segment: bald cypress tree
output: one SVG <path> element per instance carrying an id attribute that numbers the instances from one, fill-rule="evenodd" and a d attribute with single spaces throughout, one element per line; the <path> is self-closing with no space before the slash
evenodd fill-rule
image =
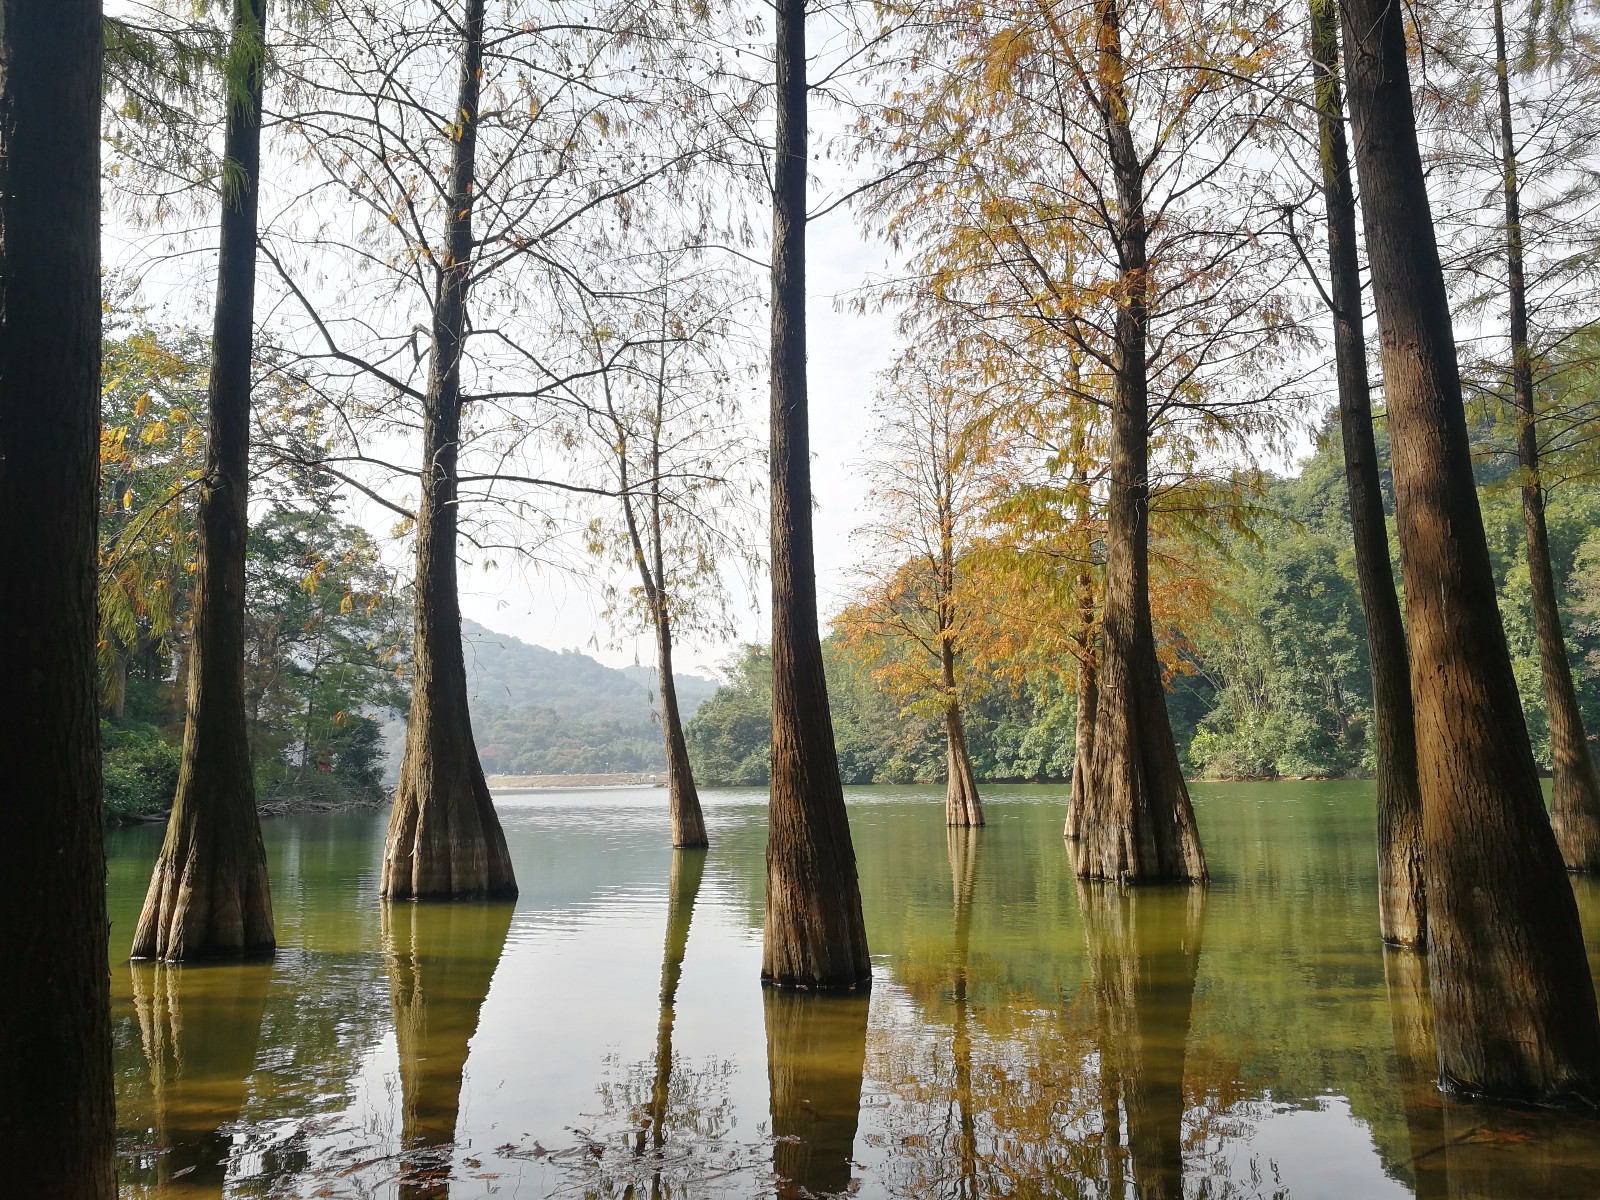
<path id="1" fill-rule="evenodd" d="M 9 633 L 4 683 L 0 690 L 0 803 L 7 833 L 0 840 L 0 899 L 10 917 L 0 938 L 0 1140 L 9 1192 L 42 1200 L 112 1200 L 116 1196 L 112 1064 L 96 661 L 96 601 L 100 336 L 99 169 L 102 30 L 100 4 L 91 0 L 0 0 L 0 514 L 0 627 Z"/>
<path id="2" fill-rule="evenodd" d="M 773 701 L 772 757 L 762 978 L 779 987 L 850 989 L 869 983 L 871 972 L 854 854 L 840 780 L 821 653 L 815 583 L 806 370 L 805 249 L 807 154 L 805 0 L 779 0 L 777 7 L 777 126 L 775 158 L 771 351 L 771 537 Z"/>
<path id="3" fill-rule="evenodd" d="M 1452 323 L 1419 152 L 1401 9 L 1383 0 L 1349 0 L 1341 6 L 1343 43 L 1370 270 L 1380 330 L 1407 615 L 1422 802 L 1431 986 L 1441 1083 L 1448 1090 L 1496 1099 L 1593 1105 L 1600 1102 L 1600 1022 L 1575 902 L 1547 816 L 1504 636 L 1473 474 Z"/>
<path id="4" fill-rule="evenodd" d="M 275 946 L 267 866 L 257 813 L 245 705 L 245 558 L 247 541 L 253 328 L 266 0 L 235 0 L 229 53 L 219 252 L 207 418 L 207 451 L 199 498 L 197 566 L 193 597 L 194 618 L 188 658 L 188 702 L 179 779 L 162 851 L 154 868 L 133 943 L 133 957 L 171 959 L 271 956 Z"/>

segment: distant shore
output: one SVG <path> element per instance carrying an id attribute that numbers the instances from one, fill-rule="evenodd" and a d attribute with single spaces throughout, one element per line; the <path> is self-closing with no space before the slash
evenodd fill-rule
<path id="1" fill-rule="evenodd" d="M 485 778 L 491 791 L 511 791 L 589 787 L 644 786 L 665 785 L 665 772 L 636 773 L 616 773 L 517 775 L 493 774 Z"/>

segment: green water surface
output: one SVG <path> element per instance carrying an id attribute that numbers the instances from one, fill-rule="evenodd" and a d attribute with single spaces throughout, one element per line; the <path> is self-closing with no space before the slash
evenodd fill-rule
<path id="1" fill-rule="evenodd" d="M 171 968 L 127 962 L 126 954 L 161 830 L 125 829 L 110 835 L 112 959 L 122 1190 L 129 1197 L 795 1197 L 841 1193 L 872 1197 L 1328 1198 L 1600 1196 L 1600 1122 L 1448 1103 L 1435 1092 L 1426 977 L 1416 958 L 1384 951 L 1377 940 L 1370 783 L 1197 784 L 1196 809 L 1215 881 L 1206 889 L 1089 889 L 1075 882 L 1061 838 L 1063 788 L 989 787 L 987 829 L 946 831 L 941 789 L 853 788 L 848 798 L 876 974 L 869 998 L 768 994 L 759 985 L 766 795 L 751 790 L 706 793 L 710 853 L 671 852 L 663 791 L 648 788 L 497 796 L 522 892 L 516 904 L 379 904 L 376 891 L 385 815 L 365 813 L 270 819 L 265 824 L 280 952 L 270 965 Z M 1576 881 L 1594 968 L 1600 966 L 1600 882 Z"/>

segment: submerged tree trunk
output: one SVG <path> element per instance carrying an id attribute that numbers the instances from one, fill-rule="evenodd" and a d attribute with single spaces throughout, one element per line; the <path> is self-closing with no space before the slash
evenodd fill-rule
<path id="1" fill-rule="evenodd" d="M 1117 242 L 1122 288 L 1116 323 L 1115 381 L 1112 406 L 1105 598 L 1102 619 L 1103 646 L 1092 758 L 1076 863 L 1081 877 L 1136 882 L 1204 882 L 1207 878 L 1205 859 L 1175 747 L 1156 653 L 1149 602 L 1149 410 L 1147 388 L 1148 262 L 1142 162 L 1133 144 L 1124 80 L 1118 0 L 1097 0 L 1101 71 L 1106 103 L 1105 128 L 1115 173 L 1120 215 Z"/>
<path id="2" fill-rule="evenodd" d="M 1518 417 L 1518 453 L 1531 605 L 1539 648 L 1543 689 L 1549 718 L 1553 779 L 1551 821 L 1567 870 L 1585 872 L 1600 870 L 1600 779 L 1588 747 L 1561 622 L 1546 519 L 1529 335 L 1518 168 L 1510 96 L 1503 0 L 1494 0 L 1493 9 L 1505 220 L 1509 329 L 1512 354 L 1512 394 Z"/>
<path id="3" fill-rule="evenodd" d="M 1143 1200 L 1183 1200 L 1183 1086 L 1187 1036 L 1191 1019 L 1206 905 L 1205 891 L 1125 892 L 1096 884 L 1079 884 L 1079 897 L 1087 941 L 1098 1028 L 1103 1109 L 1120 1110 L 1126 1115 L 1127 1149 L 1135 1194 Z"/>
<path id="4" fill-rule="evenodd" d="M 0 1064 L 0 1137 L 8 1192 L 41 1200 L 112 1200 L 116 1195 L 112 1063 L 96 650 L 96 609 L 100 336 L 99 148 L 102 38 L 101 5 L 90 0 L 0 0 L 0 592 L 0 627 L 8 632 L 4 687 L 0 687 L 0 804 L 6 827 L 0 842 L 0 902 L 8 916 L 0 942 Z"/>
<path id="5" fill-rule="evenodd" d="M 154 869 L 132 948 L 133 958 L 188 959 L 267 956 L 275 949 L 269 881 L 255 798 L 245 701 L 245 562 L 247 538 L 253 325 L 266 0 L 235 0 L 229 56 L 230 98 L 227 111 L 217 286 L 208 401 L 206 462 L 199 495 L 197 560 L 187 687 L 188 707 L 177 788 L 162 850 Z"/>
<path id="6" fill-rule="evenodd" d="M 210 969 L 179 968 L 160 963 L 131 964 L 133 998 L 145 1060 L 149 1068 L 153 1108 L 149 1121 L 158 1155 L 157 1182 L 165 1195 L 223 1197 L 235 1135 L 233 1131 L 248 1095 L 272 971 L 268 963 Z"/>
<path id="7" fill-rule="evenodd" d="M 448 1200 L 464 1071 L 472 1038 L 503 951 L 514 908 L 508 903 L 436 905 L 384 905 L 381 916 L 400 1066 L 403 1156 L 398 1193 L 402 1200 Z"/>
<path id="8" fill-rule="evenodd" d="M 460 373 L 473 238 L 471 224 L 485 0 L 466 0 L 455 142 L 445 224 L 445 249 L 438 275 L 425 410 L 422 491 L 416 522 L 414 673 L 405 749 L 385 847 L 380 893 L 387 898 L 515 897 L 517 890 L 505 837 L 482 771 L 470 723 L 457 582 L 458 460 L 462 402 Z"/>
<path id="9" fill-rule="evenodd" d="M 797 1200 L 843 1193 L 850 1185 L 865 1063 L 869 996 L 833 996 L 769 990 L 764 995 L 776 1196 L 781 1200 Z"/>
<path id="10" fill-rule="evenodd" d="M 805 324 L 806 81 L 805 0 L 778 0 L 776 26 L 777 99 L 772 287 L 771 536 L 773 708 L 771 777 L 762 979 L 779 987 L 850 989 L 868 984 L 871 972 L 855 859 L 839 776 L 819 638 L 812 533 Z"/>
<path id="11" fill-rule="evenodd" d="M 674 849 L 669 884 L 669 901 L 660 990 L 660 1004 L 655 1055 L 655 1070 L 651 1094 L 648 1131 L 653 1148 L 659 1152 L 665 1145 L 667 1115 L 670 1108 L 676 999 L 693 913 L 704 871 L 705 855 L 695 850 Z M 642 1151 L 646 1130 L 641 1128 L 635 1148 Z"/>
<path id="12" fill-rule="evenodd" d="M 1501 1100 L 1593 1104 L 1600 1100 L 1600 1025 L 1575 902 L 1545 810 L 1501 623 L 1474 481 L 1451 321 L 1417 142 L 1401 11 L 1384 0 L 1350 0 L 1342 7 L 1344 48 L 1371 273 L 1381 336 L 1411 653 L 1411 679 L 1422 793 L 1431 985 L 1442 1087 Z"/>
<path id="13" fill-rule="evenodd" d="M 1312 48 L 1320 138 L 1341 433 L 1356 566 L 1368 645 L 1374 707 L 1380 935 L 1385 942 L 1422 951 L 1426 944 L 1426 903 L 1421 846 L 1422 812 L 1406 638 L 1391 563 L 1373 425 L 1363 321 L 1353 193 L 1338 70 L 1338 13 L 1333 0 L 1311 0 Z"/>
<path id="14" fill-rule="evenodd" d="M 954 655 L 946 641 L 942 656 L 942 681 L 946 699 L 945 720 L 947 747 L 947 797 L 946 804 L 947 826 L 981 826 L 985 824 L 983 809 L 966 742 L 954 675 Z"/>

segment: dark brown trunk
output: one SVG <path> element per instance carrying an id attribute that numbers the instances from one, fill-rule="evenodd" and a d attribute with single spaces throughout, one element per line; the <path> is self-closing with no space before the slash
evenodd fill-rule
<path id="1" fill-rule="evenodd" d="M 709 846 L 709 841 L 688 754 L 673 674 L 671 625 L 664 603 L 658 606 L 657 627 L 659 673 L 659 692 L 666 758 L 673 847 L 701 850 Z"/>
<path id="2" fill-rule="evenodd" d="M 230 89 L 226 121 L 217 288 L 208 403 L 206 463 L 199 494 L 187 713 L 177 788 L 162 850 L 154 869 L 132 948 L 132 957 L 176 960 L 271 956 L 275 946 L 268 872 L 257 812 L 245 707 L 245 562 L 247 538 L 253 323 L 265 19 L 265 0 L 234 0 L 229 72 L 243 81 Z"/>
<path id="3" fill-rule="evenodd" d="M 965 739 L 963 723 L 955 686 L 953 654 L 947 641 L 944 645 L 941 666 L 946 703 L 945 720 L 947 747 L 947 789 L 946 812 L 948 826 L 983 826 L 985 822 L 982 804 Z"/>
<path id="4" fill-rule="evenodd" d="M 457 111 L 459 128 L 455 141 L 445 224 L 444 249 L 433 308 L 432 340 L 425 408 L 422 486 L 416 525 L 415 613 L 413 685 L 404 756 L 388 828 L 380 894 L 389 899 L 486 897 L 511 898 L 518 893 L 505 837 L 482 771 L 470 723 L 457 582 L 458 460 L 462 402 L 460 379 L 468 285 L 473 249 L 472 214 L 485 0 L 465 0 Z"/>
<path id="5" fill-rule="evenodd" d="M 1588 747 L 1563 632 L 1546 521 L 1529 334 L 1518 170 L 1510 94 L 1503 0 L 1494 0 L 1493 11 L 1505 219 L 1509 331 L 1512 355 L 1512 395 L 1518 418 L 1518 453 L 1531 605 L 1539 649 L 1543 690 L 1549 720 L 1553 781 L 1551 821 L 1566 868 L 1578 872 L 1600 871 L 1600 780 Z"/>
<path id="6" fill-rule="evenodd" d="M 4 685 L 0 690 L 0 804 L 7 832 L 0 840 L 0 902 L 8 916 L 0 936 L 0 1144 L 8 1192 L 41 1200 L 111 1200 L 115 1197 L 113 1093 L 98 695 L 96 609 L 100 336 L 99 167 L 102 30 L 100 4 L 89 0 L 0 0 L 0 541 L 0 628 L 8 632 Z"/>
<path id="7" fill-rule="evenodd" d="M 1187 1035 L 1190 1023 L 1206 905 L 1206 891 L 1123 891 L 1095 883 L 1079 884 L 1079 899 L 1085 927 L 1099 1033 L 1102 1088 L 1114 1089 L 1115 1098 L 1102 1097 L 1102 1107 L 1115 1108 L 1118 1097 L 1126 1119 L 1128 1153 L 1135 1194 L 1143 1200 L 1183 1200 L 1183 1085 Z"/>
<path id="8" fill-rule="evenodd" d="M 131 964 L 133 995 L 144 1055 L 150 1071 L 153 1109 L 149 1119 L 158 1153 L 157 1184 L 183 1196 L 223 1196 L 233 1142 L 232 1126 L 239 1120 L 248 1093 L 272 971 L 270 964 L 179 968 L 160 963 Z"/>
<path id="9" fill-rule="evenodd" d="M 1176 753 L 1155 647 L 1149 603 L 1149 410 L 1147 388 L 1148 262 L 1142 164 L 1133 143 L 1124 81 L 1119 11 L 1115 0 L 1097 0 L 1105 129 L 1115 175 L 1120 222 L 1116 237 L 1122 289 L 1116 323 L 1115 379 L 1112 400 L 1106 579 L 1102 626 L 1103 645 L 1093 751 L 1075 861 L 1081 877 L 1132 882 L 1204 882 L 1208 876 L 1200 838 Z"/>
<path id="10" fill-rule="evenodd" d="M 1422 811 L 1405 631 L 1392 569 L 1372 419 L 1370 387 L 1364 333 L 1354 203 L 1338 64 L 1338 13 L 1333 0 L 1311 0 L 1312 47 L 1323 178 L 1341 434 L 1355 557 L 1368 646 L 1373 698 L 1379 880 L 1380 937 L 1388 943 L 1422 951 L 1426 943 L 1426 902 L 1421 853 Z"/>
<path id="11" fill-rule="evenodd" d="M 1411 681 L 1422 792 L 1431 986 L 1442 1087 L 1495 1099 L 1590 1104 L 1600 1101 L 1600 1026 L 1575 903 L 1543 803 L 1500 618 L 1473 476 L 1452 325 L 1418 148 L 1401 9 L 1382 0 L 1348 0 L 1342 7 L 1345 58 L 1369 259 L 1380 330 L 1411 655 Z"/>
<path id="12" fill-rule="evenodd" d="M 776 1194 L 781 1200 L 798 1200 L 841 1193 L 850 1186 L 865 1060 L 869 996 L 835 996 L 767 989 L 764 995 Z"/>
<path id="13" fill-rule="evenodd" d="M 400 1066 L 402 1114 L 401 1147 L 403 1154 L 399 1193 L 402 1200 L 447 1200 L 464 1070 L 471 1041 L 504 946 L 514 906 L 500 903 L 443 905 L 383 905 L 382 922 Z"/>
<path id="14" fill-rule="evenodd" d="M 669 902 L 660 991 L 660 1006 L 649 1117 L 649 1130 L 652 1146 L 659 1151 L 665 1145 L 667 1116 L 670 1107 L 676 998 L 695 904 L 703 875 L 706 855 L 698 850 L 674 849 L 669 884 Z M 645 1134 L 642 1129 L 639 1136 L 641 1144 Z"/>
<path id="15" fill-rule="evenodd" d="M 867 985 L 871 972 L 855 859 L 839 776 L 819 639 L 813 550 L 805 336 L 805 214 L 807 170 L 805 0 L 778 0 L 776 23 L 776 123 L 772 295 L 771 526 L 773 730 L 762 979 L 778 987 L 849 989 Z"/>

